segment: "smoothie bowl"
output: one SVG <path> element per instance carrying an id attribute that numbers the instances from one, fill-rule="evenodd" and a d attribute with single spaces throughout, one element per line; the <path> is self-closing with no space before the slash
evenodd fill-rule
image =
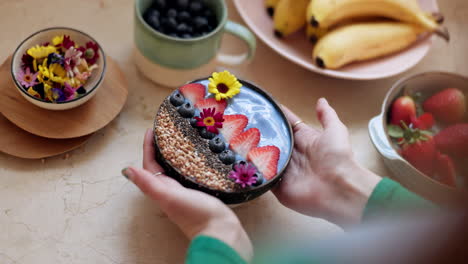
<path id="1" fill-rule="evenodd" d="M 468 117 L 467 111 L 468 81 L 466 77 L 455 74 L 443 72 L 427 72 L 408 77 L 397 82 L 388 93 L 383 104 L 381 114 L 372 119 L 369 124 L 369 130 L 372 141 L 377 149 L 383 157 L 386 165 L 394 174 L 396 179 L 412 190 L 427 198 L 440 203 L 457 202 L 460 195 L 466 192 L 468 185 Z"/>
<path id="2" fill-rule="evenodd" d="M 241 80 L 226 71 L 214 74 L 210 77 L 193 81 L 177 89 L 163 101 L 156 116 L 154 128 L 156 159 L 165 169 L 166 174 L 174 178 L 187 187 L 199 190 L 217 197 L 227 204 L 239 204 L 253 199 L 268 191 L 279 182 L 290 160 L 294 144 L 292 128 L 278 104 L 265 92 L 254 84 Z"/>
<path id="3" fill-rule="evenodd" d="M 85 33 L 71 28 L 56 27 L 42 30 L 31 35 L 20 44 L 13 54 L 11 65 L 11 74 L 17 89 L 25 99 L 39 107 L 51 110 L 64 110 L 73 108 L 83 104 L 89 100 L 95 95 L 103 80 L 105 74 L 106 62 L 104 52 L 98 43 L 90 36 Z"/>

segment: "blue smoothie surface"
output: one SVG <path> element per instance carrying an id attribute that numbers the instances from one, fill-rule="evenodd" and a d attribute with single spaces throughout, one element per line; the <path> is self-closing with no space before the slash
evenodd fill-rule
<path id="1" fill-rule="evenodd" d="M 288 157 L 292 151 L 291 138 L 292 136 L 289 129 L 288 122 L 270 100 L 243 83 L 240 93 L 227 101 L 228 105 L 225 111 L 224 115 L 233 115 L 238 114 L 245 115 L 248 119 L 248 124 L 244 131 L 250 128 L 256 128 L 260 130 L 261 138 L 258 146 L 277 146 L 280 150 L 280 156 L 278 164 L 278 173 L 287 165 Z M 204 85 L 207 90 L 207 94 L 206 98 L 214 97 L 207 89 L 209 81 L 206 80 L 196 82 Z M 242 159 L 237 156 L 238 161 Z M 196 115 L 199 115 L 198 110 Z"/>

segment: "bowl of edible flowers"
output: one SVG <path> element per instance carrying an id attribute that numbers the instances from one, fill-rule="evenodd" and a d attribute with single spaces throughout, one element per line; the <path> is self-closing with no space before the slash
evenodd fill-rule
<path id="1" fill-rule="evenodd" d="M 105 74 L 106 64 L 105 54 L 99 44 L 90 36 L 80 31 L 70 28 L 57 27 L 41 30 L 31 35 L 20 44 L 14 53 L 11 64 L 11 73 L 16 87 L 25 99 L 39 107 L 51 110 L 67 110 L 83 104 L 89 100 L 95 95 L 103 80 Z"/>

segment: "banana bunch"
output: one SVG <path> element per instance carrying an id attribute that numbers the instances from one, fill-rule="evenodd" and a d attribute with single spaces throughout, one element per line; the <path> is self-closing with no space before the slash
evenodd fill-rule
<path id="1" fill-rule="evenodd" d="M 279 38 L 284 38 L 306 27 L 306 38 L 315 44 L 312 55 L 313 59 L 317 66 L 330 69 L 337 69 L 351 63 L 377 58 L 403 50 L 418 40 L 421 35 L 434 33 L 449 41 L 449 35 L 447 29 L 441 26 L 444 18 L 439 14 L 428 14 L 421 9 L 417 0 L 265 0 L 265 7 L 274 21 L 274 34 Z"/>

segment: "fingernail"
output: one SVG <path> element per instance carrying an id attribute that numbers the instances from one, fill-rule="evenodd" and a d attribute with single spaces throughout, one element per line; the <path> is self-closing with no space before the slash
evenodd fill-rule
<path id="1" fill-rule="evenodd" d="M 122 175 L 126 177 L 129 180 L 131 180 L 133 175 L 133 171 L 129 168 L 127 167 L 123 169 L 122 168 L 121 174 L 122 172 Z"/>
<path id="2" fill-rule="evenodd" d="M 328 104 L 328 102 L 326 98 L 323 97 L 318 100 L 320 100 L 324 103 Z"/>
<path id="3" fill-rule="evenodd" d="M 153 141 L 153 130 L 151 129 L 147 129 L 145 135 L 145 139 L 151 141 Z"/>

